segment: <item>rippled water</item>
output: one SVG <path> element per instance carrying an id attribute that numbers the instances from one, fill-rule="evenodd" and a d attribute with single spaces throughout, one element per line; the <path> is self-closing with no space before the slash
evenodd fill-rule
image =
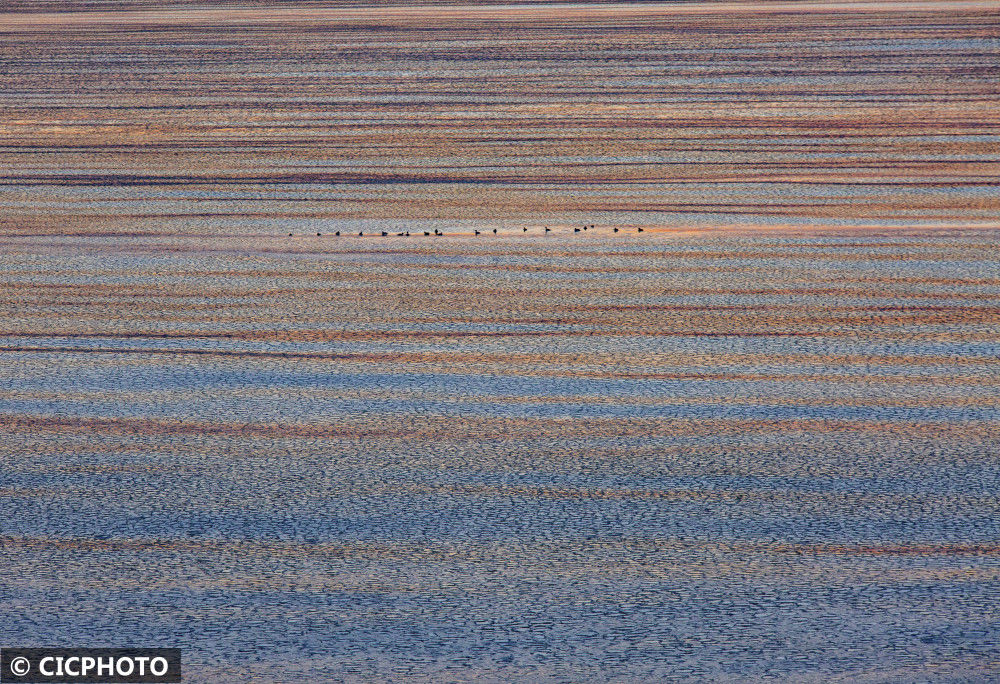
<path id="1" fill-rule="evenodd" d="M 1000 37 L 995 3 L 974 1 L 854 3 L 322 3 L 9 0 L 0 14 L 0 646 L 181 646 L 186 682 L 609 681 L 991 682 L 1000 679 L 1000 262 L 997 258 Z"/>
<path id="2" fill-rule="evenodd" d="M 0 23 L 0 101 L 2 120 L 0 203 L 17 217 L 8 230 L 92 233 L 271 233 L 364 228 L 384 230 L 560 224 L 716 226 L 997 225 L 1000 32 L 993 2 L 776 3 L 523 3 L 519 5 L 356 3 L 248 3 L 212 9 L 196 4 L 83 0 L 54 4 L 16 1 L 9 8 L 102 9 L 85 12 L 3 14 Z"/>
<path id="3" fill-rule="evenodd" d="M 190 681 L 433 680 L 716 680 L 987 681 L 996 676 L 1000 587 L 998 427 L 1000 272 L 990 231 L 814 234 L 629 235 L 589 232 L 538 237 L 159 239 L 9 237 L 4 241 L 1 420 L 4 430 L 0 525 L 5 570 L 1 593 L 5 642 L 181 645 Z"/>

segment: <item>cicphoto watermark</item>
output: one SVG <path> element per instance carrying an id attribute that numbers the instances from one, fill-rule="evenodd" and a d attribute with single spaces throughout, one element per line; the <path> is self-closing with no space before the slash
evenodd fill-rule
<path id="1" fill-rule="evenodd" d="M 144 649 L 110 648 L 0 648 L 0 683 L 16 682 L 49 683 L 168 683 L 181 682 L 181 649 L 158 648 Z"/>

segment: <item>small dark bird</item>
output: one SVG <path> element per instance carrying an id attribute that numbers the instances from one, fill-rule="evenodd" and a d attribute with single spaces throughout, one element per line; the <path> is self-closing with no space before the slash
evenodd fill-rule
<path id="1" fill-rule="evenodd" d="M 319 232 L 316 233 L 317 236 L 321 236 L 321 233 Z"/>
<path id="2" fill-rule="evenodd" d="M 293 236 L 293 233 L 289 232 L 291 233 L 288 233 L 288 236 Z"/>
<path id="3" fill-rule="evenodd" d="M 618 228 L 614 228 L 613 231 L 615 233 L 619 232 L 619 229 Z"/>
<path id="4" fill-rule="evenodd" d="M 525 233 L 529 230 L 526 227 L 522 229 L 524 233 Z"/>
<path id="5" fill-rule="evenodd" d="M 588 229 L 588 226 L 584 226 L 583 229 L 585 231 L 589 230 Z"/>
<path id="6" fill-rule="evenodd" d="M 495 236 L 497 233 L 497 229 L 494 228 L 492 231 Z"/>
<path id="7" fill-rule="evenodd" d="M 407 232 L 405 232 L 405 236 L 408 237 L 410 236 L 410 234 L 407 230 Z"/>
<path id="8" fill-rule="evenodd" d="M 340 231 L 338 231 L 340 230 L 336 231 L 334 235 L 336 236 L 340 236 Z"/>
<path id="9" fill-rule="evenodd" d="M 400 232 L 395 235 L 399 236 L 403 236 L 405 234 L 402 232 Z"/>
<path id="10" fill-rule="evenodd" d="M 425 231 L 423 233 L 424 236 L 429 236 L 431 232 Z"/>
<path id="11" fill-rule="evenodd" d="M 546 233 L 551 232 L 551 229 L 547 227 L 546 226 L 545 231 Z"/>
<path id="12" fill-rule="evenodd" d="M 358 235 L 361 236 L 363 236 L 364 235 L 363 231 L 359 231 Z"/>
<path id="13" fill-rule="evenodd" d="M 638 233 L 644 232 L 642 228 L 638 228 L 637 231 L 638 232 L 640 232 Z"/>
<path id="14" fill-rule="evenodd" d="M 574 228 L 574 232 L 576 233 L 581 232 L 581 229 L 579 228 Z"/>
<path id="15" fill-rule="evenodd" d="M 385 237 L 386 235 L 387 237 L 387 232 L 385 231 L 381 231 L 381 236 Z"/>
<path id="16" fill-rule="evenodd" d="M 480 231 L 478 230 L 474 230 L 474 234 L 477 236 L 480 235 Z"/>

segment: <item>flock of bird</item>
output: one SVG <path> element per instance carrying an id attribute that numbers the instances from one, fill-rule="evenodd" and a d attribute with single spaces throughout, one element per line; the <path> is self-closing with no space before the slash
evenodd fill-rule
<path id="1" fill-rule="evenodd" d="M 445 236 L 444 232 L 434 228 L 433 232 L 429 231 L 414 232 L 412 235 L 432 236 Z M 596 225 L 585 225 L 581 227 L 574 227 L 572 232 L 577 233 L 596 228 Z M 374 233 L 370 232 L 369 236 L 376 236 L 385 237 L 390 236 L 390 232 L 384 230 Z M 393 233 L 395 236 L 404 237 L 410 237 L 412 232 L 406 231 Z M 552 229 L 544 226 L 544 235 L 554 231 Z M 331 235 L 338 237 L 342 236 L 342 231 L 338 230 Z M 480 236 L 485 231 L 474 230 L 474 236 Z M 529 228 L 523 226 L 522 233 L 530 233 Z M 364 231 L 360 231 L 356 234 L 360 237 L 365 237 Z M 644 232 L 644 228 L 638 227 L 636 232 L 640 233 Z M 492 234 L 497 235 L 499 230 L 493 227 Z M 613 228 L 614 233 L 620 232 L 619 228 Z M 323 232 L 317 232 L 315 236 L 322 236 Z M 293 237 L 294 233 L 289 231 L 288 236 Z"/>

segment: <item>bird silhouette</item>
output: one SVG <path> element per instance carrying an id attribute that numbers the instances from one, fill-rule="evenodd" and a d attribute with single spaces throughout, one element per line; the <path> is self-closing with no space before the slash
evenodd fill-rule
<path id="1" fill-rule="evenodd" d="M 321 233 L 319 232 L 316 233 L 317 236 L 321 236 Z"/>
<path id="2" fill-rule="evenodd" d="M 423 231 L 423 235 L 425 236 L 429 236 L 430 234 L 431 233 L 427 231 Z"/>
<path id="3" fill-rule="evenodd" d="M 551 232 L 551 229 L 547 227 L 545 229 L 545 233 Z"/>
<path id="4" fill-rule="evenodd" d="M 386 235 L 387 237 L 387 232 L 385 231 L 381 231 L 381 236 L 385 237 Z"/>
<path id="5" fill-rule="evenodd" d="M 613 231 L 615 233 L 619 232 L 619 229 L 618 228 L 614 228 Z"/>
<path id="6" fill-rule="evenodd" d="M 637 229 L 637 232 L 641 233 L 645 231 L 640 227 L 640 228 Z"/>
<path id="7" fill-rule="evenodd" d="M 289 236 L 293 236 L 293 233 L 289 232 L 288 235 Z"/>
<path id="8" fill-rule="evenodd" d="M 495 236 L 497 234 L 497 230 L 495 227 L 492 231 Z"/>
<path id="9" fill-rule="evenodd" d="M 574 228 L 574 232 L 576 233 L 581 232 L 581 229 L 579 228 Z"/>
<path id="10" fill-rule="evenodd" d="M 528 232 L 528 229 L 525 227 L 522 229 L 524 233 Z"/>
<path id="11" fill-rule="evenodd" d="M 340 230 L 336 231 L 334 235 L 336 236 L 340 236 L 340 231 L 338 231 Z"/>
<path id="12" fill-rule="evenodd" d="M 480 231 L 478 230 L 474 230 L 474 234 L 477 236 L 480 235 Z"/>
<path id="13" fill-rule="evenodd" d="M 359 231 L 358 235 L 361 236 L 363 236 L 364 235 L 363 231 Z"/>

